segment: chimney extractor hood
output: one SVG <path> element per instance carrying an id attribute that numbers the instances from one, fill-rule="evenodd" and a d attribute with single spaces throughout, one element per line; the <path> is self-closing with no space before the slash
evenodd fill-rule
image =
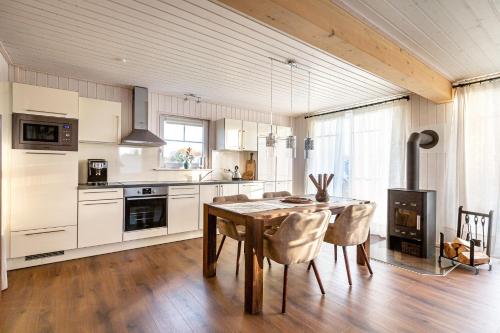
<path id="1" fill-rule="evenodd" d="M 139 87 L 133 87 L 133 108 L 132 112 L 133 120 L 133 125 L 132 132 L 124 138 L 122 140 L 122 145 L 157 147 L 163 146 L 167 143 L 162 139 L 148 130 L 148 92 L 147 88 Z"/>

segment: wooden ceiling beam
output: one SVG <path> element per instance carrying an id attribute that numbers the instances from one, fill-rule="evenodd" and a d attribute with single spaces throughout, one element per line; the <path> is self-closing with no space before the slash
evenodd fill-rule
<path id="1" fill-rule="evenodd" d="M 449 80 L 419 60 L 414 56 L 340 7 L 327 0 L 218 0 L 218 2 L 245 14 L 251 18 L 264 23 L 287 34 L 380 77 L 392 83 L 426 98 L 436 103 L 443 103 L 452 100 L 451 84 Z"/>

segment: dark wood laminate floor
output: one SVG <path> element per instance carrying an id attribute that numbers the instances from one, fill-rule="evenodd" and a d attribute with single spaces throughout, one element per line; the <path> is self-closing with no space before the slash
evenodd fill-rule
<path id="1" fill-rule="evenodd" d="M 246 315 L 243 311 L 244 274 L 234 277 L 236 243 L 228 240 L 220 256 L 217 277 L 207 280 L 202 277 L 202 239 L 196 239 L 25 269 L 9 272 L 9 288 L 0 297 L 0 332 L 193 332 L 435 332 L 500 332 L 500 264 L 491 273 L 483 269 L 478 277 L 460 268 L 443 278 L 419 275 L 376 262 L 372 263 L 375 274 L 371 279 L 365 269 L 355 265 L 355 251 L 351 248 L 353 287 L 348 286 L 341 251 L 337 263 L 333 263 L 333 248 L 326 243 L 317 263 L 327 294 L 322 297 L 312 271 L 308 273 L 304 264 L 290 267 L 287 315 L 280 314 L 283 267 L 275 263 L 271 269 L 265 268 L 264 313 L 258 316 Z"/>

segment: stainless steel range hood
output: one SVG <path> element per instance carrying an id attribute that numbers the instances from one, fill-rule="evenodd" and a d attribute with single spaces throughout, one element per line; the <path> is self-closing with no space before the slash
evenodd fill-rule
<path id="1" fill-rule="evenodd" d="M 133 126 L 132 131 L 129 135 L 122 139 L 121 145 L 137 146 L 156 147 L 164 146 L 167 143 L 162 139 L 148 130 L 148 89 L 141 87 L 133 87 L 133 108 L 132 112 L 133 118 Z"/>

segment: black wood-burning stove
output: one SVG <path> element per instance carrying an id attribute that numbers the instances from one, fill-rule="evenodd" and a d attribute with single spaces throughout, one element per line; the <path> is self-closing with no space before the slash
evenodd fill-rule
<path id="1" fill-rule="evenodd" d="M 419 148 L 429 149 L 435 146 L 439 139 L 437 133 L 433 131 L 424 131 L 420 133 L 413 133 L 410 137 L 407 143 L 407 189 L 389 189 L 388 194 L 388 232 L 387 245 L 389 249 L 420 257 L 428 258 L 435 254 L 436 231 L 436 192 L 432 190 L 419 190 Z"/>

